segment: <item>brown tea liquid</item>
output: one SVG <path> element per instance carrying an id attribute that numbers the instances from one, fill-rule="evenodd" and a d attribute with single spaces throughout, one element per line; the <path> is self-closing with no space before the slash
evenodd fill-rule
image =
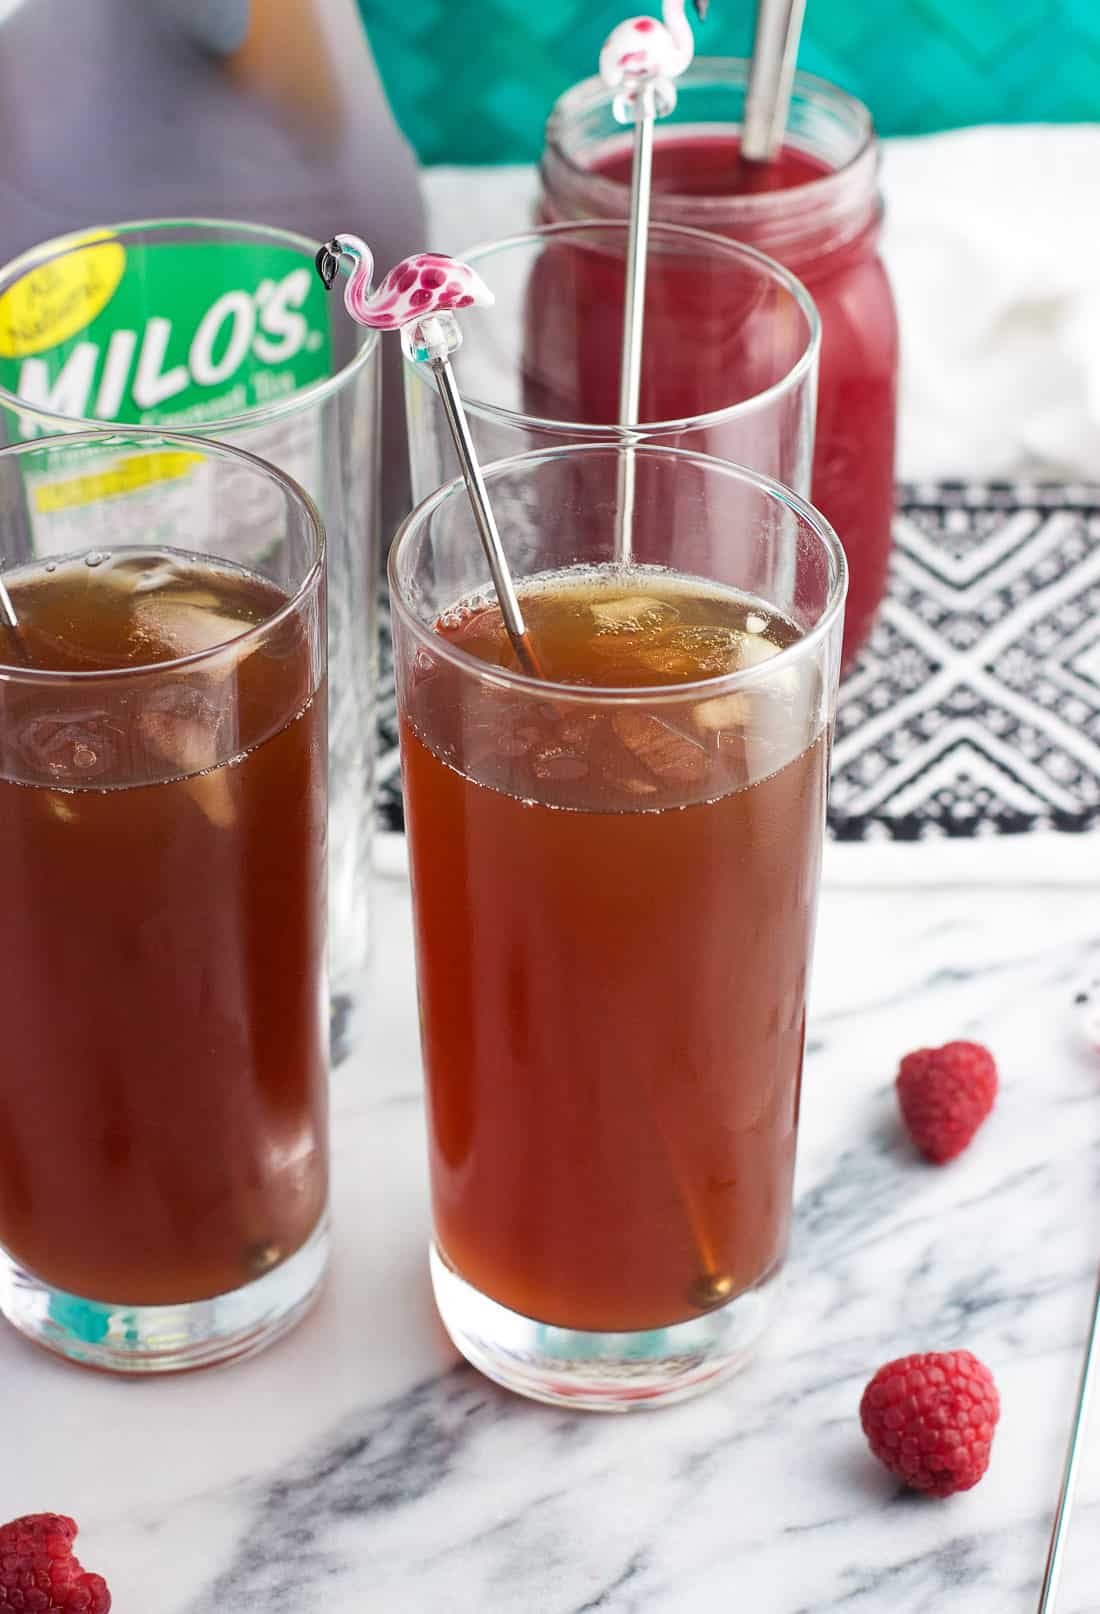
<path id="1" fill-rule="evenodd" d="M 436 1233 L 447 1261 L 476 1288 L 519 1313 L 554 1325 L 596 1331 L 649 1329 L 682 1321 L 763 1281 L 782 1260 L 788 1234 L 809 962 L 824 810 L 826 748 L 813 669 L 777 671 L 730 694 L 677 688 L 770 660 L 798 631 L 757 601 L 652 568 L 553 574 L 521 594 L 530 636 L 547 675 L 568 685 L 661 690 L 612 707 L 497 688 L 422 650 L 404 676 L 403 770 L 413 879 Z M 439 635 L 486 663 L 515 666 L 496 606 L 462 607 L 438 624 Z"/>
<path id="2" fill-rule="evenodd" d="M 327 1200 L 326 1057 L 324 1014 L 325 700 L 303 621 L 290 614 L 264 637 L 198 667 L 169 665 L 132 678 L 0 683 L 0 1247 L 36 1278 L 85 1298 L 136 1305 L 197 1301 L 238 1287 L 269 1270 L 304 1245 L 322 1217 Z M 287 600 L 276 586 L 251 574 L 174 553 L 121 551 L 6 574 L 29 664 L 67 674 L 130 668 L 209 650 L 271 616 Z M 4 637 L 0 653 L 13 667 L 19 660 Z"/>

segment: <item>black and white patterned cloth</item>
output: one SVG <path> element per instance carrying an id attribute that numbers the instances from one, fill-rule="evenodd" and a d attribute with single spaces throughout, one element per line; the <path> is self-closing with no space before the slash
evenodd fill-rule
<path id="1" fill-rule="evenodd" d="M 901 486 L 889 591 L 871 640 L 842 686 L 833 760 L 830 833 L 841 841 L 964 838 L 1045 830 L 1081 833 L 1100 823 L 1100 486 L 950 482 Z M 384 608 L 379 773 L 379 823 L 392 831 L 403 828 L 387 612 Z"/>

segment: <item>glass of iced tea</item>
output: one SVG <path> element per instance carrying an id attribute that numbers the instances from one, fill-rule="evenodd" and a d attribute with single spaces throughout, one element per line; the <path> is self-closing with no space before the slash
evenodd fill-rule
<path id="1" fill-rule="evenodd" d="M 87 432 L 0 451 L 0 1268 L 0 1311 L 27 1336 L 67 1357 L 102 1368 L 139 1372 L 196 1367 L 248 1353 L 273 1339 L 303 1312 L 318 1288 L 327 1259 L 327 1017 L 325 984 L 326 666 L 324 544 L 316 509 L 292 480 L 247 453 L 194 438 L 139 432 Z"/>
<path id="2" fill-rule="evenodd" d="M 799 497 L 759 475 L 706 456 L 646 444 L 636 449 L 632 560 L 618 560 L 619 449 L 586 444 L 527 454 L 489 466 L 485 475 L 541 676 L 520 672 L 490 588 L 463 489 L 452 483 L 428 497 L 401 528 L 390 563 L 433 1195 L 432 1274 L 439 1311 L 457 1347 L 492 1379 L 539 1399 L 609 1410 L 689 1396 L 740 1365 L 770 1317 L 788 1242 L 809 970 L 846 582 L 844 556 L 829 525 Z"/>

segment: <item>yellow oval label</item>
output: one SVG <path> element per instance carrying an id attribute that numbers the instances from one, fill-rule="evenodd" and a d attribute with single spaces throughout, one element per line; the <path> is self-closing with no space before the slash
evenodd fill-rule
<path id="1" fill-rule="evenodd" d="M 40 514 L 53 514 L 76 507 L 94 504 L 105 498 L 135 492 L 152 483 L 178 479 L 188 474 L 194 466 L 201 463 L 205 456 L 196 452 L 163 450 L 118 460 L 108 471 L 85 474 L 41 483 L 34 491 L 34 506 Z"/>
<path id="2" fill-rule="evenodd" d="M 19 358 L 62 345 L 92 322 L 112 298 L 124 273 L 126 258 L 124 247 L 101 231 L 71 238 L 73 250 L 30 271 L 0 297 L 0 357 Z M 89 242 L 99 242 L 95 245 L 77 245 Z"/>

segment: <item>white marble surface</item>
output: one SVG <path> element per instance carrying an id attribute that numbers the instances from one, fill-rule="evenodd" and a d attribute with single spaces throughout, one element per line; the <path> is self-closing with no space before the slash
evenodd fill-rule
<path id="1" fill-rule="evenodd" d="M 336 1240 L 332 1277 L 320 1306 L 295 1334 L 252 1363 L 155 1384 L 119 1382 L 62 1365 L 0 1329 L 0 1518 L 48 1507 L 77 1516 L 87 1563 L 109 1577 L 118 1614 L 300 1614 L 310 1609 L 386 1610 L 388 1614 L 700 1614 L 721 1607 L 770 1613 L 1023 1614 L 1035 1605 L 1100 1238 L 1100 1059 L 1078 1041 L 1071 1010 L 1075 985 L 1100 959 L 1096 842 L 1081 843 L 1081 885 L 1046 884 L 1033 858 L 1026 886 L 903 885 L 876 892 L 830 878 L 823 897 L 798 1178 L 798 1223 L 784 1316 L 753 1368 L 696 1404 L 622 1418 L 560 1413 L 511 1398 L 457 1362 L 434 1316 L 424 1265 L 428 1218 L 407 887 L 400 879 L 380 882 L 367 1048 L 335 1074 Z M 861 1386 L 880 1361 L 912 1349 L 970 1347 L 994 1368 L 1005 1404 L 991 1471 L 978 1490 L 942 1504 L 903 1495 L 866 1452 L 856 1416 Z M 890 1084 L 898 1056 L 914 1045 L 956 1036 L 986 1039 L 1001 1061 L 1003 1095 L 978 1141 L 956 1165 L 938 1170 L 918 1161 L 898 1132 Z M 1059 1614 L 1096 1614 L 1094 1543 L 1100 1515 L 1100 1427 L 1076 1520 Z"/>
<path id="2" fill-rule="evenodd" d="M 330 1282 L 317 1310 L 295 1333 L 256 1361 L 190 1378 L 131 1384 L 80 1372 L 37 1352 L 0 1324 L 0 1519 L 43 1508 L 75 1514 L 86 1564 L 108 1576 L 118 1614 L 304 1614 L 338 1609 L 402 1614 L 705 1614 L 721 1609 L 767 1614 L 1028 1614 L 1035 1606 L 1100 1244 L 1100 1057 L 1078 1040 L 1072 1016 L 1074 986 L 1100 966 L 1100 841 L 1030 838 L 1011 847 L 834 848 L 823 900 L 798 1175 L 798 1219 L 784 1315 L 755 1366 L 733 1383 L 688 1406 L 617 1419 L 559 1413 L 508 1397 L 457 1362 L 435 1317 L 425 1272 L 428 1213 L 407 889 L 399 879 L 379 884 L 365 1046 L 335 1074 L 335 1252 Z M 1086 194 L 1100 168 L 1100 130 L 1053 136 L 1042 149 L 1044 224 L 1033 228 L 1018 191 L 990 188 L 978 138 L 932 150 L 922 189 L 911 149 L 887 158 L 887 187 L 896 226 L 888 241 L 909 327 L 928 306 L 928 344 L 906 394 L 902 470 L 908 474 L 966 473 L 1047 461 L 1029 424 L 1038 341 L 1044 384 L 1075 419 L 1073 474 L 1096 472 L 1094 326 L 1075 302 L 1044 300 L 1040 244 L 1052 263 L 1090 206 L 1068 207 L 1066 185 Z M 863 1382 L 887 1357 L 950 1345 L 971 1348 L 995 1370 L 1005 1406 L 989 1475 L 976 1491 L 941 1504 L 904 1496 L 866 1452 L 856 1414 Z M 999 1059 L 1004 1089 L 994 1115 L 967 1156 L 944 1170 L 922 1165 L 898 1133 L 890 1084 L 899 1056 L 913 1046 L 958 1036 L 987 1040 Z M 975 249 L 969 209 L 992 192 L 1004 216 L 983 215 L 1000 279 L 980 267 L 965 283 L 1003 287 L 1023 262 L 1024 315 L 972 324 L 964 364 L 990 381 L 979 416 L 947 383 L 960 331 L 935 347 L 946 260 L 919 254 L 939 221 L 964 270 Z M 520 225 L 529 178 L 479 175 L 477 186 L 432 177 L 433 242 L 448 248 Z M 1100 1418 L 1096 1421 L 1058 1614 L 1097 1614 L 1095 1539 L 1100 1517 Z"/>

